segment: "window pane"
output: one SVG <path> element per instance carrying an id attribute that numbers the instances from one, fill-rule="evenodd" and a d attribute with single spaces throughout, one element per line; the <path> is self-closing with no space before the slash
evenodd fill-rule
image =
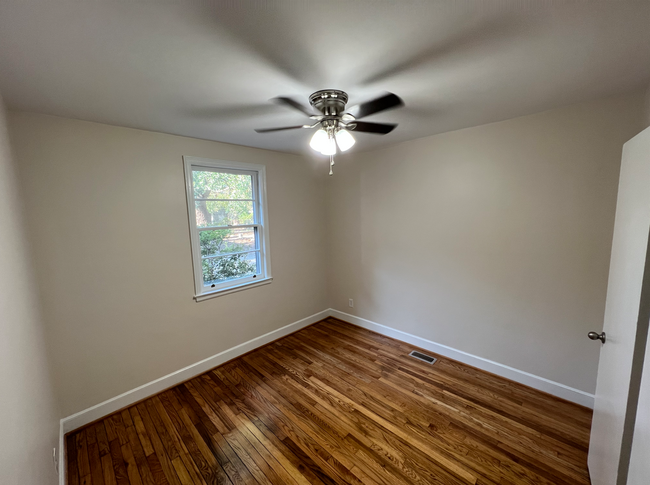
<path id="1" fill-rule="evenodd" d="M 252 199 L 252 177 L 248 174 L 238 174 L 209 171 L 200 171 L 194 170 L 192 174 L 195 199 Z"/>
<path id="2" fill-rule="evenodd" d="M 256 249 L 255 228 L 234 228 L 231 229 L 203 231 L 199 232 L 201 252 L 201 257 L 212 256 L 218 254 L 240 252 Z"/>
<path id="3" fill-rule="evenodd" d="M 252 253 L 238 254 L 216 258 L 202 260 L 202 266 L 204 286 L 208 287 L 219 282 L 250 276 L 258 272 L 257 253 L 252 251 Z"/>
<path id="4" fill-rule="evenodd" d="M 198 227 L 238 225 L 254 224 L 254 219 L 253 202 L 249 201 L 195 201 L 195 209 L 197 225 Z"/>

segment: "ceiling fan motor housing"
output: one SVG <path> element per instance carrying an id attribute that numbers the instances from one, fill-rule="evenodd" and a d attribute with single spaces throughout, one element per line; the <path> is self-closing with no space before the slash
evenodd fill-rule
<path id="1" fill-rule="evenodd" d="M 348 95 L 344 91 L 329 89 L 327 90 L 320 90 L 310 95 L 309 99 L 310 105 L 326 116 L 336 116 L 342 114 L 348 101 Z"/>
<path id="2" fill-rule="evenodd" d="M 318 127 L 325 130 L 330 138 L 343 129 L 351 131 L 384 135 L 391 132 L 397 125 L 393 124 L 358 121 L 360 119 L 386 110 L 404 106 L 403 101 L 396 95 L 392 93 L 386 93 L 379 97 L 352 107 L 346 113 L 346 105 L 348 101 L 347 93 L 340 90 L 329 89 L 318 91 L 310 95 L 309 100 L 312 109 L 289 97 L 280 97 L 274 98 L 275 102 L 300 112 L 313 120 L 313 124 L 304 124 L 284 127 L 256 129 L 257 133 L 265 133 L 305 128 L 310 129 Z M 322 114 L 315 115 L 315 110 Z"/>

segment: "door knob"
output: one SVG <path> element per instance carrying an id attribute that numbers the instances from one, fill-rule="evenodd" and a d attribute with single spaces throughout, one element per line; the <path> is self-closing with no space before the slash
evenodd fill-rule
<path id="1" fill-rule="evenodd" d="M 606 334 L 603 330 L 603 332 L 599 334 L 596 332 L 594 332 L 593 331 L 588 333 L 588 337 L 592 340 L 600 340 L 604 344 L 606 341 Z"/>

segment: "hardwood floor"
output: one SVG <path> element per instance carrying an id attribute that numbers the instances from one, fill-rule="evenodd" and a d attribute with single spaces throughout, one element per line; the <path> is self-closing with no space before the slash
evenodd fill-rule
<path id="1" fill-rule="evenodd" d="M 105 485 L 198 484 L 332 484 L 336 483 L 419 484 L 589 484 L 586 457 L 592 411 L 443 357 L 432 366 L 408 356 L 413 346 L 329 318 L 66 436 L 69 484 Z"/>

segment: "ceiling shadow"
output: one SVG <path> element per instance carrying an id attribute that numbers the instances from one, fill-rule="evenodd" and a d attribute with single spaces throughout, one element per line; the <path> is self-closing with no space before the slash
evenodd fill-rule
<path id="1" fill-rule="evenodd" d="M 443 40 L 420 50 L 382 69 L 363 79 L 360 84 L 367 85 L 379 82 L 395 76 L 403 74 L 434 62 L 450 55 L 461 56 L 476 50 L 503 43 L 511 43 L 520 35 L 528 31 L 523 24 L 509 17 L 502 17 L 495 19 L 491 19 L 471 28 L 459 30 L 448 36 Z"/>
<path id="2" fill-rule="evenodd" d="M 249 104 L 203 107 L 184 109 L 181 113 L 198 119 L 210 119 L 214 120 L 227 119 L 245 119 L 253 117 L 270 115 L 280 113 L 283 109 L 270 102 L 263 104 Z"/>
<path id="3" fill-rule="evenodd" d="M 300 32 L 305 26 L 302 19 L 280 4 L 275 5 L 271 2 L 252 2 L 254 8 L 249 4 L 247 8 L 235 3 L 225 5 L 218 2 L 206 9 L 206 13 L 219 29 L 225 32 L 277 70 L 294 81 L 311 86 L 317 85 L 323 73 L 314 54 L 307 48 L 309 41 L 300 37 Z"/>

